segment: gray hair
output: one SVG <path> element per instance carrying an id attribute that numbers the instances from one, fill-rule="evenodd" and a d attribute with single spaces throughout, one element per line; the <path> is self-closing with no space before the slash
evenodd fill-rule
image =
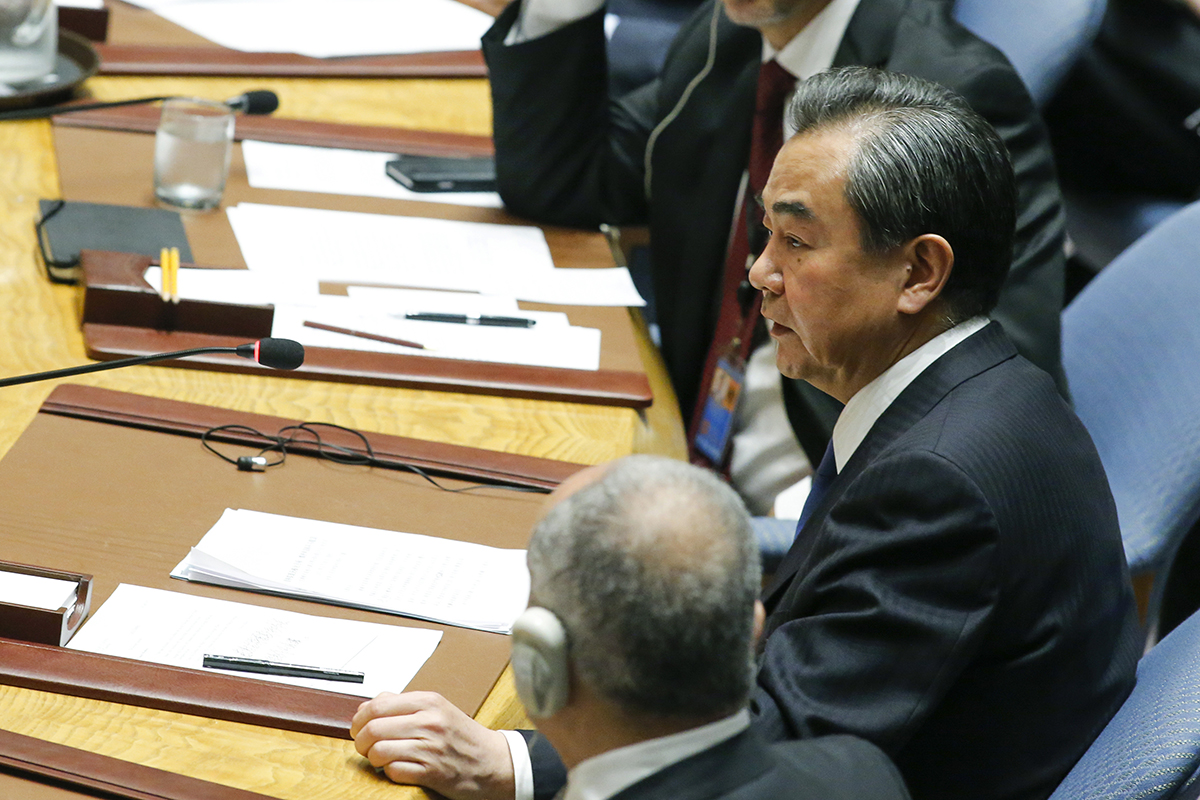
<path id="1" fill-rule="evenodd" d="M 652 456 L 630 456 L 614 463 L 599 481 L 575 493 L 554 507 L 534 530 L 528 550 L 532 599 L 557 614 L 568 633 L 571 660 L 578 678 L 603 697 L 628 710 L 667 716 L 728 714 L 747 703 L 753 680 L 753 611 L 761 580 L 759 553 L 743 503 L 733 490 L 711 473 L 685 463 Z"/>
<path id="2" fill-rule="evenodd" d="M 955 255 L 954 267 L 942 295 L 954 322 L 993 310 L 1011 263 L 1016 221 L 1016 183 L 1008 153 L 996 130 L 958 95 L 938 84 L 905 75 L 864 67 L 848 67 L 823 72 L 799 84 L 788 109 L 789 122 L 800 133 L 840 125 L 856 134 L 856 143 L 849 157 L 845 187 L 846 199 L 863 224 L 863 249 L 881 253 L 928 232 L 940 235 L 950 243 Z"/>

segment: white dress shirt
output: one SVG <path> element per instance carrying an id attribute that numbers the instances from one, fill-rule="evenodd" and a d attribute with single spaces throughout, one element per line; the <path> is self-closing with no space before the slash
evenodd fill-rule
<path id="1" fill-rule="evenodd" d="M 986 317 L 978 316 L 963 322 L 935 337 L 903 358 L 855 394 L 845 406 L 835 425 L 832 436 L 837 470 L 841 471 L 879 418 L 899 395 L 907 387 L 927 368 L 947 352 L 987 325 L 989 321 Z"/>
<path id="2" fill-rule="evenodd" d="M 649 740 L 600 754 L 581 763 L 568 773 L 568 780 L 563 800 L 607 800 L 630 786 L 672 765 L 708 749 L 741 733 L 750 726 L 749 711 L 744 709 L 735 714 L 712 723 L 676 734 Z"/>

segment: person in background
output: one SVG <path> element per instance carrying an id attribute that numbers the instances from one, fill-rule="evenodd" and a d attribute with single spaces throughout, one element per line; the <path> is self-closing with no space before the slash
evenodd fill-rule
<path id="1" fill-rule="evenodd" d="M 540 222 L 594 228 L 599 224 L 649 224 L 653 292 L 662 353 L 690 431 L 694 459 L 726 471 L 754 514 L 768 513 L 779 493 L 808 475 L 824 449 L 841 404 L 802 382 L 781 379 L 761 329 L 745 271 L 762 240 L 754 201 L 785 134 L 782 107 L 791 85 L 831 66 L 867 65 L 923 77 L 954 89 L 998 129 L 1013 158 L 1018 176 L 1019 214 L 1013 264 L 995 313 L 1022 352 L 1057 379 L 1062 390 L 1059 323 L 1064 287 L 1064 223 L 1049 144 L 1039 117 L 1022 81 L 1002 54 L 953 21 L 947 0 L 707 0 L 682 27 L 656 80 L 620 97 L 610 94 L 606 79 L 603 0 L 519 0 L 508 7 L 482 41 L 492 90 L 497 174 L 500 192 L 509 210 Z M 721 373 L 735 381 L 740 399 L 732 415 L 705 414 L 714 384 L 728 385 Z"/>

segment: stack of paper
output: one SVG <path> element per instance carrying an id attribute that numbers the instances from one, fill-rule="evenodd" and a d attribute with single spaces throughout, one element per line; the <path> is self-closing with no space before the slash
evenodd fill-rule
<path id="1" fill-rule="evenodd" d="M 241 203 L 225 210 L 248 268 L 281 283 L 322 280 L 350 284 L 404 287 L 507 296 L 526 301 L 571 305 L 610 306 L 644 306 L 626 269 L 555 269 L 543 232 L 535 227 Z"/>
<path id="2" fill-rule="evenodd" d="M 49 610 L 71 607 L 74 603 L 79 585 L 72 581 L 0 570 L 0 603 L 13 604 Z"/>
<path id="3" fill-rule="evenodd" d="M 250 673 L 224 673 L 372 698 L 382 691 L 402 692 L 436 648 L 442 635 L 440 631 L 314 616 L 137 586 L 121 584 L 67 645 L 72 649 L 200 670 L 205 654 L 232 656 L 363 673 L 363 684 Z"/>
<path id="4" fill-rule="evenodd" d="M 486 631 L 507 633 L 528 602 L 529 580 L 524 551 L 501 549 L 416 534 L 395 532 L 243 510 L 228 510 L 170 575 L 180 579 L 277 594 L 402 615 Z"/>
<path id="5" fill-rule="evenodd" d="M 301 0 L 129 0 L 223 47 L 250 52 L 292 52 L 315 57 L 329 57 L 440 51 L 478 50 L 482 35 L 494 21 L 488 14 L 450 0 Z"/>
<path id="6" fill-rule="evenodd" d="M 348 297 L 323 296 L 316 303 L 276 305 L 271 335 L 301 342 L 304 346 L 400 353 L 407 355 L 595 371 L 600 368 L 601 330 L 571 325 L 565 313 L 521 311 L 509 297 L 508 310 L 475 311 L 480 307 L 501 308 L 506 298 L 490 298 L 479 295 L 454 295 L 446 299 L 446 293 L 414 292 L 418 295 L 442 295 L 438 299 L 416 300 L 407 294 L 383 305 L 360 300 L 356 294 Z M 408 320 L 403 317 L 406 312 L 443 313 L 467 315 L 505 315 L 534 321 L 533 327 L 502 327 Z M 309 324 L 313 322 L 347 331 L 373 334 L 421 345 L 426 349 L 368 339 L 360 335 L 317 328 Z"/>

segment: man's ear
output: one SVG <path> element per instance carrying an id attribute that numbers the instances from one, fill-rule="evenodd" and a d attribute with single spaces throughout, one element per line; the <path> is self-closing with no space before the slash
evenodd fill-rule
<path id="1" fill-rule="evenodd" d="M 919 314 L 940 295 L 951 273 L 954 262 L 954 253 L 947 240 L 936 234 L 923 234 L 904 245 L 903 256 L 909 267 L 905 283 L 898 302 L 898 310 L 905 314 Z"/>
<path id="2" fill-rule="evenodd" d="M 756 647 L 764 629 L 766 612 L 762 601 L 756 599 L 754 609 L 753 627 L 752 634 L 752 649 Z"/>

